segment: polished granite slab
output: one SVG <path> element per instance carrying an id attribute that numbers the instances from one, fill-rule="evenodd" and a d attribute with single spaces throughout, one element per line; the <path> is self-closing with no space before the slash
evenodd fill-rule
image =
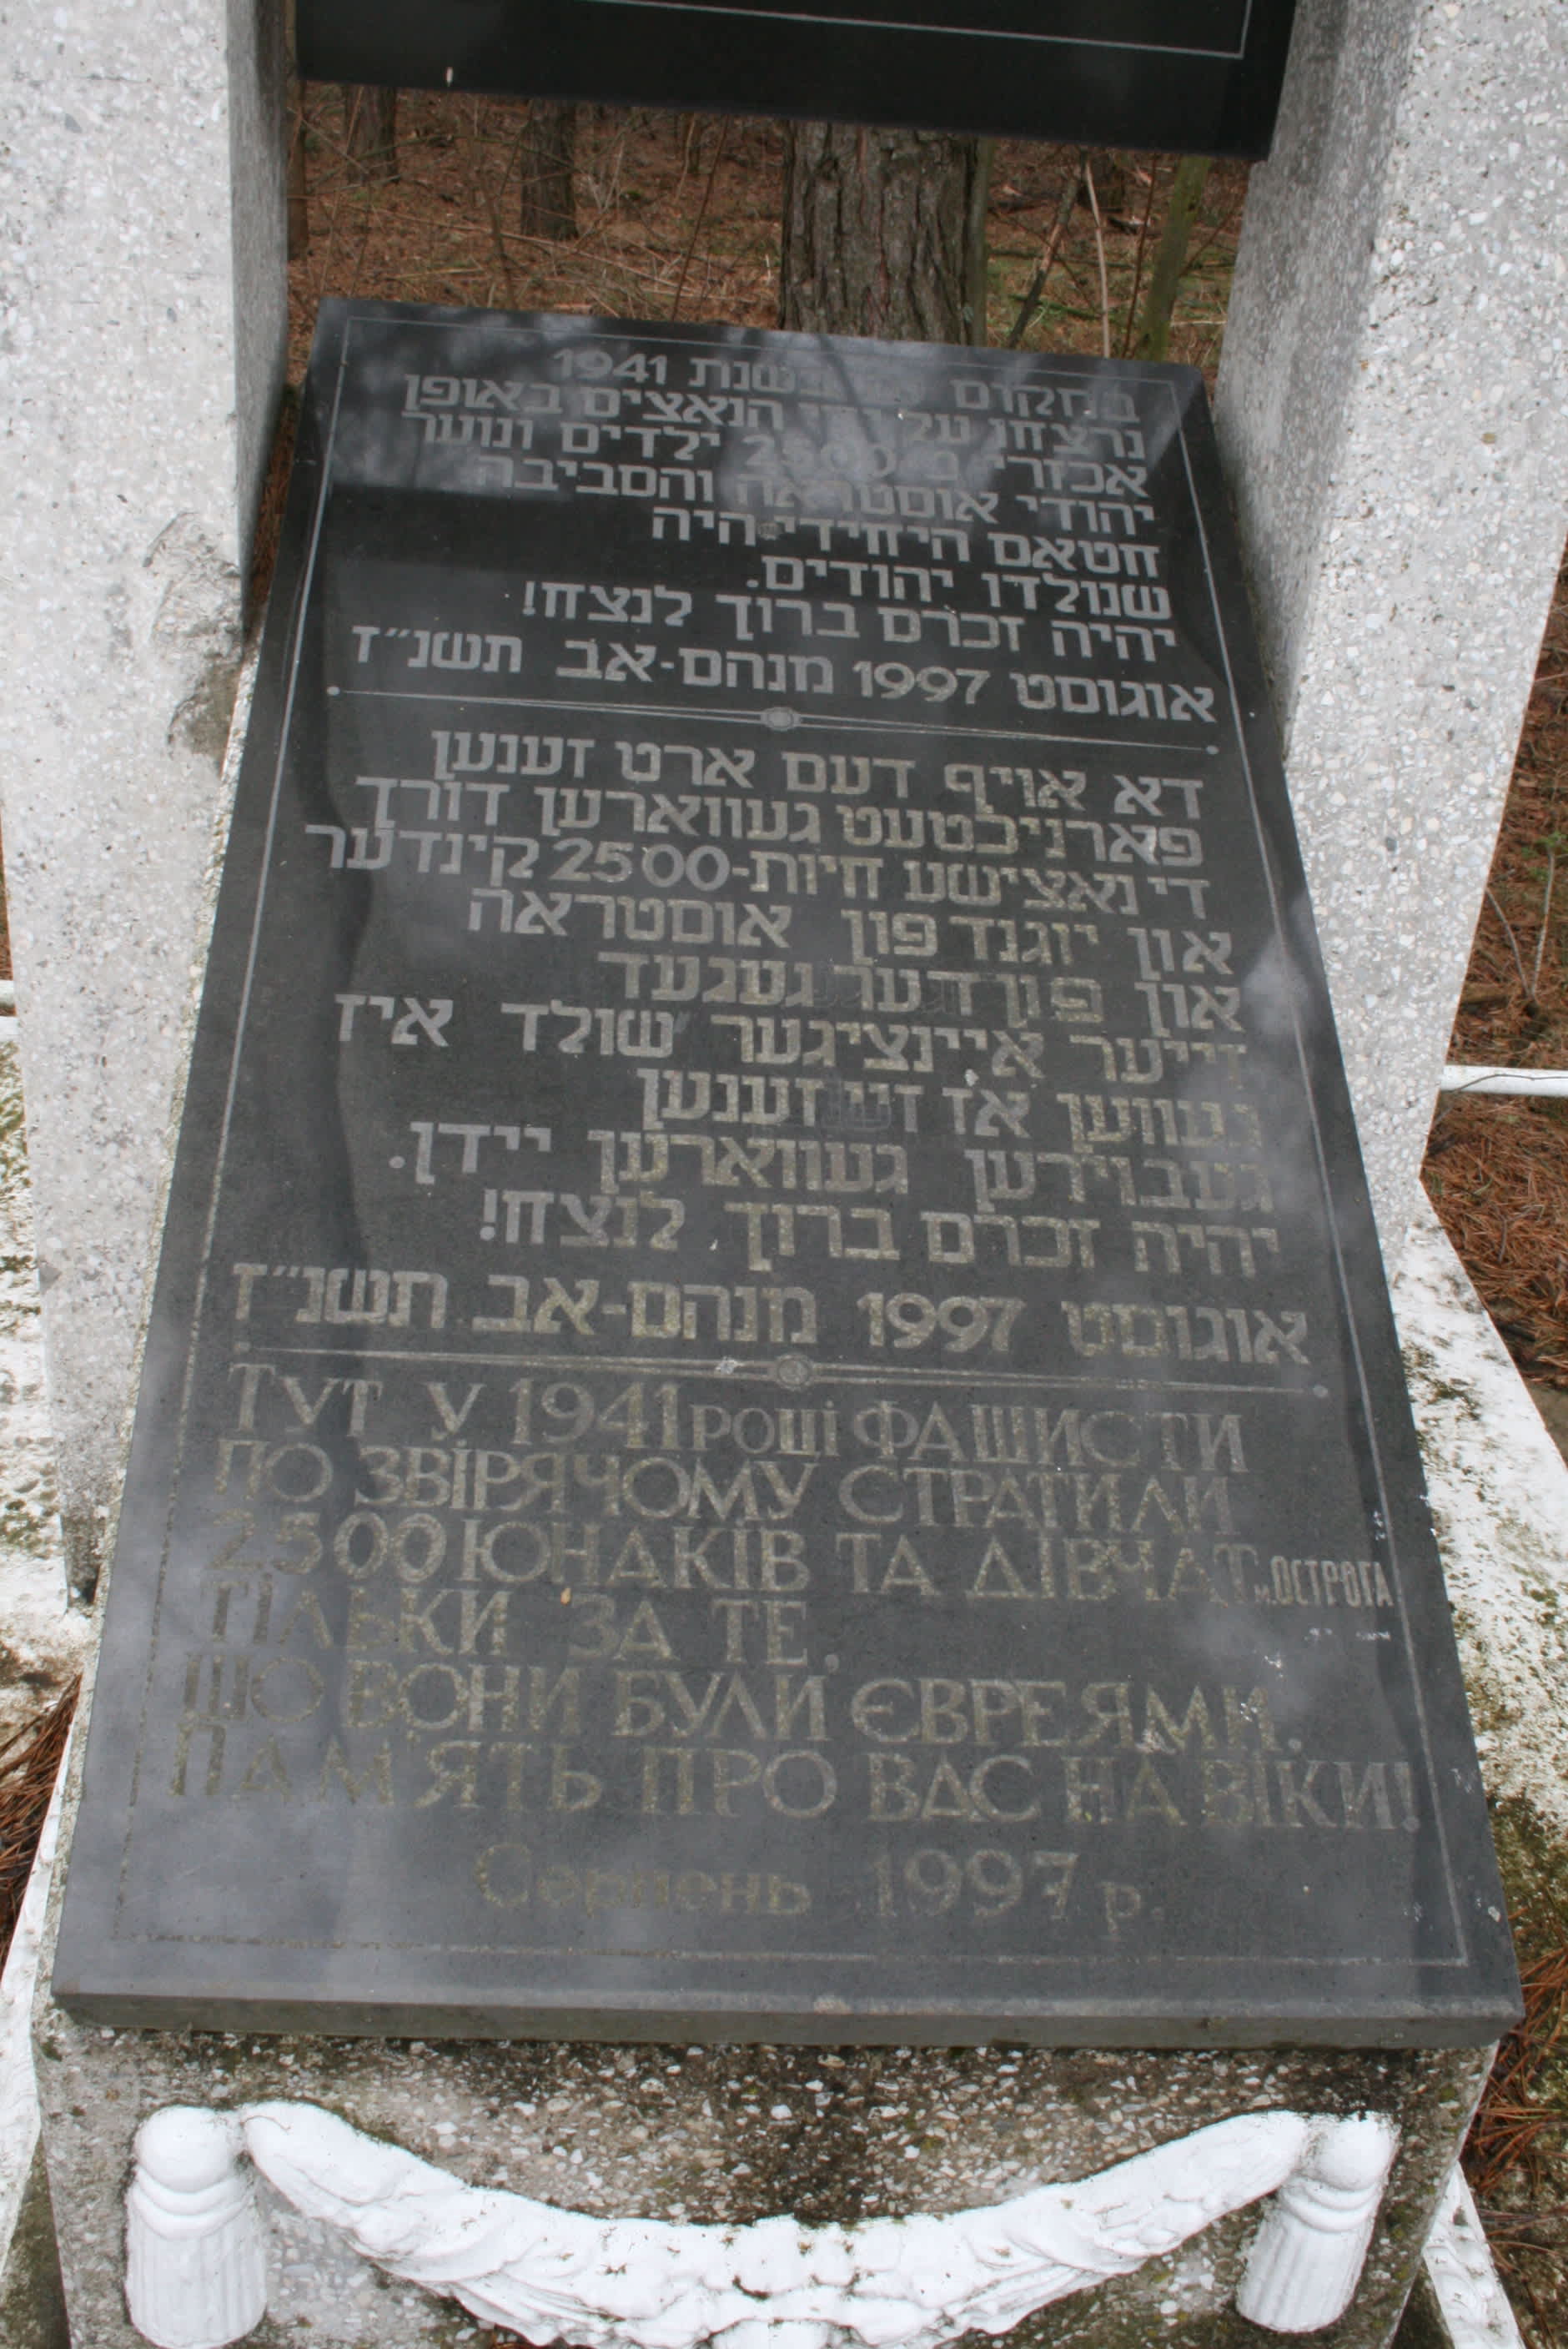
<path id="1" fill-rule="evenodd" d="M 1442 1584 L 1324 981 L 1199 376 L 1172 367 L 342 303 L 322 313 L 221 897 L 153 1310 L 56 1978 L 64 2002 L 101 2021 L 521 2035 L 1184 2044 L 1484 2043 L 1515 2013 L 1515 1979 Z"/>
<path id="2" fill-rule="evenodd" d="M 872 122 L 904 123 L 1095 145 L 1261 157 L 1269 148 L 1291 34 L 1295 0 L 995 0 L 964 9 L 946 0 L 856 0 L 852 10 L 817 0 L 772 6 L 756 0 L 297 0 L 299 70 L 310 78 Z"/>

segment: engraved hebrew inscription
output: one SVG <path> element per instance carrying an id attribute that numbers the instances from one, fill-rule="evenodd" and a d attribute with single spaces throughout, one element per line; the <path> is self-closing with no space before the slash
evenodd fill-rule
<path id="1" fill-rule="evenodd" d="M 96 1724 L 89 1815 L 119 1839 L 105 1977 L 77 1948 L 84 2000 L 188 1995 L 201 2013 L 530 2015 L 529 2027 L 841 2036 L 1095 2035 L 1120 1997 L 1144 2037 L 1322 2023 L 1336 1998 L 1358 2029 L 1475 2030 L 1500 1998 L 1484 1824 L 1322 985 L 1220 504 L 1198 380 L 1177 370 L 358 308 L 328 315 L 210 978 L 110 1624 L 114 1682 Z"/>

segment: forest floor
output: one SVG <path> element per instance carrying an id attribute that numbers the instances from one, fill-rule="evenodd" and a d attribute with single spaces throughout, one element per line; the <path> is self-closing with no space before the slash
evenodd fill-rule
<path id="1" fill-rule="evenodd" d="M 424 91 L 398 94 L 396 180 L 366 179 L 346 155 L 344 93 L 309 85 L 303 98 L 309 243 L 294 260 L 291 378 L 299 381 L 318 302 L 328 294 L 617 316 L 776 326 L 782 131 L 775 121 L 580 107 L 575 191 L 580 234 L 566 243 L 522 235 L 517 228 L 523 104 Z M 1175 168 L 1172 159 L 1097 155 L 1092 159 L 1105 265 L 1103 286 L 1092 210 L 1081 202 L 1027 347 L 1126 351 Z M 1023 141 L 1001 141 L 992 176 L 988 342 L 1006 341 L 1077 151 Z M 1191 243 L 1175 358 L 1211 367 L 1217 359 L 1247 167 L 1223 162 L 1213 168 Z"/>
<path id="2" fill-rule="evenodd" d="M 396 177 L 369 179 L 347 155 L 344 92 L 315 86 L 305 90 L 297 129 L 304 233 L 291 264 L 290 387 L 298 391 L 319 302 L 329 295 L 772 326 L 776 321 L 782 138 L 776 123 L 580 108 L 576 184 L 580 234 L 566 243 L 525 236 L 518 227 L 522 104 L 408 91 L 399 94 Z M 1433 1126 L 1425 1177 L 1439 1215 L 1561 1441 L 1568 1442 L 1568 1104 L 1445 1097 Z M 1568 967 L 1563 952 L 1568 868 L 1568 566 L 1563 569 L 1450 1049 L 1456 1061 L 1568 1069 Z M 1540 1869 L 1527 1915 L 1515 1917 L 1530 1991 L 1530 2016 L 1505 2054 L 1468 2162 L 1531 2349 L 1557 2349 L 1568 2334 L 1568 1899 Z M 1169 157 L 1096 155 L 1092 202 L 1079 194 L 1022 347 L 1126 356 L 1130 350 L 1176 169 Z M 1004 140 L 992 174 L 986 340 L 1006 343 L 1053 227 L 1077 150 Z M 1168 355 L 1214 376 L 1246 183 L 1245 165 L 1216 164 L 1204 189 L 1173 320 Z M 59 1724 L 39 1723 L 40 1749 L 0 1753 L 0 1826 L 33 1815 Z M 287 476 L 285 431 L 265 498 L 253 585 L 263 590 Z M 11 968 L 0 898 L 0 978 Z"/>

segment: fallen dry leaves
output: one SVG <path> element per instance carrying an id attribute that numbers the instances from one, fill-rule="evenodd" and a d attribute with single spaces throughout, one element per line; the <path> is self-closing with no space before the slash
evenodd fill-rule
<path id="1" fill-rule="evenodd" d="M 8 1950 L 63 1754 L 76 1704 L 78 1684 L 75 1680 L 46 1710 L 26 1723 L 0 1747 L 0 1964 Z"/>

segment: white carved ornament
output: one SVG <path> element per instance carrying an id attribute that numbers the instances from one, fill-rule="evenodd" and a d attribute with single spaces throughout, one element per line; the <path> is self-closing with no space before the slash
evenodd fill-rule
<path id="1" fill-rule="evenodd" d="M 1522 2337 L 1498 2275 L 1469 2185 L 1457 2164 L 1448 2181 L 1426 2246 L 1426 2267 L 1454 2349 L 1525 2349 Z"/>
<path id="2" fill-rule="evenodd" d="M 782 2216 L 737 2227 L 594 2218 L 500 2189 L 476 2188 L 310 2104 L 272 2101 L 225 2113 L 191 2106 L 164 2107 L 141 2125 L 128 2204 L 127 2292 L 134 2325 L 158 2349 L 221 2349 L 249 2333 L 265 2313 L 265 2244 L 242 2154 L 300 2211 L 335 2227 L 365 2259 L 540 2345 L 561 2342 L 613 2349 L 934 2349 L 971 2328 L 1002 2335 L 1044 2304 L 1139 2267 L 1229 2212 L 1274 2194 L 1253 2243 L 1235 2304 L 1244 2316 L 1275 2333 L 1311 2333 L 1336 2321 L 1354 2296 L 1398 2135 L 1379 2115 L 1331 2120 L 1277 2111 L 1231 2117 L 1076 2182 L 1040 2187 L 995 2207 L 813 2228 Z"/>

